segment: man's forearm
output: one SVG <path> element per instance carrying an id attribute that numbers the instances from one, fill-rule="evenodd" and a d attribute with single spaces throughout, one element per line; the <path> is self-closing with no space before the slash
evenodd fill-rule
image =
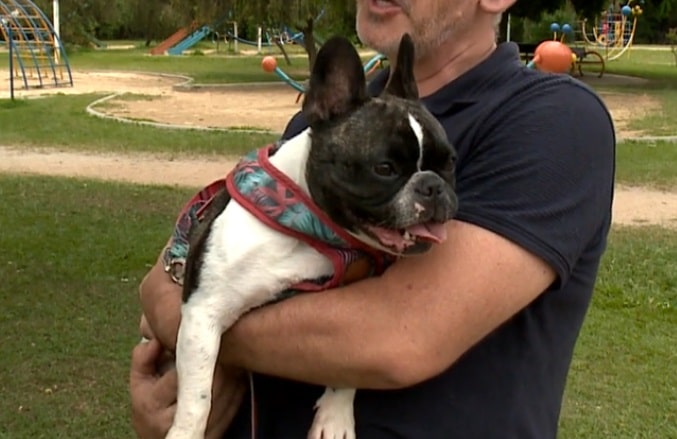
<path id="1" fill-rule="evenodd" d="M 370 279 L 347 287 L 318 293 L 300 294 L 287 300 L 258 309 L 242 317 L 223 337 L 221 353 L 223 361 L 254 371 L 317 384 L 342 388 L 399 388 L 406 384 L 399 366 L 402 362 L 406 362 L 411 350 L 406 339 L 402 339 L 400 343 L 393 343 L 392 338 L 403 332 L 404 328 L 394 326 L 393 309 L 385 303 L 375 306 L 379 302 L 373 285 L 380 280 Z M 406 320 L 400 319 L 401 325 L 406 325 Z"/>
<path id="2" fill-rule="evenodd" d="M 434 247 L 428 254 L 400 260 L 379 278 L 373 278 L 324 292 L 301 294 L 281 302 L 262 307 L 242 317 L 223 337 L 221 360 L 225 363 L 262 373 L 328 386 L 383 389 L 406 387 L 434 376 L 447 368 L 472 346 L 542 293 L 555 280 L 555 272 L 547 263 L 512 242 L 493 233 L 467 223 L 453 222 L 447 242 Z M 180 316 L 181 290 L 177 285 L 166 286 L 171 282 L 159 262 L 142 285 L 142 303 L 153 329 L 169 349 L 174 349 Z"/>
<path id="3" fill-rule="evenodd" d="M 316 293 L 301 294 L 281 302 L 263 307 L 243 316 L 223 337 L 221 357 L 224 362 L 251 370 L 319 384 L 340 387 L 381 388 L 403 387 L 407 371 L 401 368 L 412 356 L 411 342 L 408 346 L 405 337 L 398 341 L 399 334 L 407 329 L 404 319 L 394 318 L 398 311 L 392 308 L 392 299 L 386 299 L 386 294 L 376 292 L 374 282 L 382 286 L 382 280 L 370 279 L 344 288 Z M 181 307 L 181 287 L 170 280 L 164 271 L 162 263 L 158 261 L 141 283 L 141 298 L 144 311 L 156 336 L 167 349 L 175 350 Z"/>

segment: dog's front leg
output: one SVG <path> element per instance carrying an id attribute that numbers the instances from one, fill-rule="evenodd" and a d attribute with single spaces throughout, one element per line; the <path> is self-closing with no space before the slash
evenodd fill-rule
<path id="1" fill-rule="evenodd" d="M 313 424 L 308 435 L 308 439 L 355 439 L 354 412 L 353 407 L 356 390 L 347 388 L 342 389 L 326 388 L 324 394 L 320 397 L 316 403 L 316 412 Z"/>
<path id="2" fill-rule="evenodd" d="M 237 316 L 225 317 L 213 303 L 199 300 L 202 296 L 198 288 L 193 294 L 192 298 L 182 306 L 182 318 L 178 333 L 176 366 L 178 375 L 178 394 L 177 409 L 173 425 L 168 434 L 166 439 L 203 439 L 211 406 L 213 376 L 219 352 L 221 336 L 224 331 L 235 321 Z"/>

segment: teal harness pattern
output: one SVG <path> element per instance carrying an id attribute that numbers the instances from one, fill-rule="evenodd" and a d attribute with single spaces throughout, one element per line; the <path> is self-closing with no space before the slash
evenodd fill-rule
<path id="1" fill-rule="evenodd" d="M 356 260 L 368 257 L 372 263 L 372 274 L 380 274 L 387 263 L 385 254 L 367 246 L 338 226 L 292 181 L 270 163 L 269 159 L 282 144 L 278 143 L 247 154 L 239 163 L 227 179 L 227 186 L 229 194 L 260 220 L 275 229 L 304 241 L 329 258 L 334 265 L 335 275 L 326 279 L 312 279 L 295 287 L 304 290 L 317 290 L 339 285 L 347 267 Z"/>

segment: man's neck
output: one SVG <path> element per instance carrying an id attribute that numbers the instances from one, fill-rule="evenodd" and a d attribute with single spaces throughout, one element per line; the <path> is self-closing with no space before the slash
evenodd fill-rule
<path id="1" fill-rule="evenodd" d="M 420 97 L 428 96 L 462 75 L 489 57 L 496 47 L 495 34 L 491 32 L 483 35 L 471 34 L 464 39 L 451 38 L 442 44 L 437 51 L 416 61 L 414 71 Z"/>

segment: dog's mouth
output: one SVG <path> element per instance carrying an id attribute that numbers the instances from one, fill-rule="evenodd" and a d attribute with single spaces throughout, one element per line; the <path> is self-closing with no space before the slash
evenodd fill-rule
<path id="1" fill-rule="evenodd" d="M 392 229 L 378 226 L 368 225 L 365 228 L 372 236 L 378 240 L 380 244 L 398 253 L 402 253 L 408 248 L 421 243 L 428 243 L 439 244 L 446 240 L 447 236 L 447 228 L 445 223 L 430 222 L 411 225 L 402 229 Z"/>

